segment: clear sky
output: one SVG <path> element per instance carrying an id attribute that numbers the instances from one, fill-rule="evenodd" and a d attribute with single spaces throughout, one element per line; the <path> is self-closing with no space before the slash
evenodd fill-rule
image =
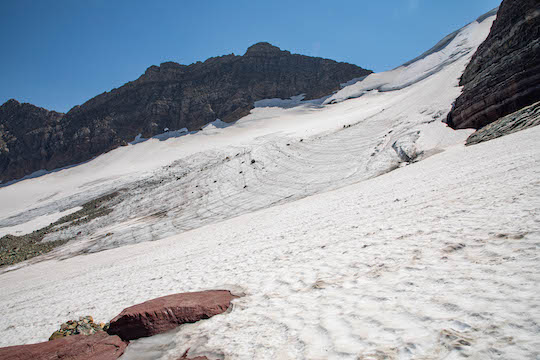
<path id="1" fill-rule="evenodd" d="M 378 72 L 391 69 L 415 57 L 435 44 L 443 37 L 465 25 L 500 4 L 500 0 L 359 0 L 309 1 L 293 0 L 222 0 L 32 0 L 0 0 L 0 105 L 11 98 L 62 112 L 95 96 L 139 77 L 147 67 L 169 61 L 188 64 L 215 56 L 233 53 L 241 56 L 252 43 L 266 41 L 292 52 L 349 62 Z"/>

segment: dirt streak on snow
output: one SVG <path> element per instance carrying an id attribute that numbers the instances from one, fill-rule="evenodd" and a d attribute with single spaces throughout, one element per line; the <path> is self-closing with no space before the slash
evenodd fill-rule
<path id="1" fill-rule="evenodd" d="M 27 234 L 44 227 L 56 221 L 65 216 L 73 213 L 82 209 L 83 208 L 78 206 L 64 211 L 57 212 L 50 214 L 40 216 L 29 221 L 28 222 L 16 225 L 0 227 L 0 237 L 9 234 L 18 236 Z"/>

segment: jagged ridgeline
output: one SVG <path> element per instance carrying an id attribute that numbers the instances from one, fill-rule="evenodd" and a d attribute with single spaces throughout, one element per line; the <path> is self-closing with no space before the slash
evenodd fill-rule
<path id="1" fill-rule="evenodd" d="M 139 134 L 148 137 L 162 132 L 166 128 L 195 130 L 218 118 L 227 122 L 234 121 L 248 114 L 255 101 L 267 98 L 288 98 L 305 92 L 307 99 L 320 98 L 340 88 L 340 84 L 352 79 L 365 76 L 372 72 L 355 65 L 314 57 L 292 54 L 268 43 L 259 43 L 249 47 L 244 56 L 228 55 L 213 58 L 187 66 L 171 62 L 149 67 L 141 77 L 121 87 L 97 96 L 63 114 L 10 100 L 0 107 L 0 181 L 4 182 L 19 178 L 41 169 L 50 170 L 84 161 L 129 142 Z"/>

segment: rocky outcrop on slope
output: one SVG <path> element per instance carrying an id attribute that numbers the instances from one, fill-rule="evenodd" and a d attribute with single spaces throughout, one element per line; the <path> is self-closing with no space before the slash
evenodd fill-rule
<path id="1" fill-rule="evenodd" d="M 225 290 L 208 290 L 206 291 L 175 294 L 154 299 L 125 309 L 109 323 L 96 324 L 91 316 L 80 317 L 79 321 L 70 320 L 62 324 L 59 330 L 54 332 L 48 342 L 0 348 L 0 359 L 26 360 L 31 359 L 38 360 L 61 359 L 90 359 L 111 360 L 119 358 L 124 352 L 130 341 L 140 338 L 159 334 L 173 329 L 185 323 L 193 323 L 223 313 L 229 309 L 232 300 L 238 297 Z M 184 360 L 200 360 L 209 359 L 205 356 L 188 357 L 189 347 L 180 358 Z"/>
<path id="2" fill-rule="evenodd" d="M 80 335 L 75 335 L 36 344 L 22 345 L 0 348 L 0 359 L 25 360 L 31 359 L 36 360 L 65 359 L 76 360 L 111 360 L 118 359 L 124 352 L 127 346 L 127 342 L 122 341 L 118 336 L 111 336 L 104 332 L 100 332 L 90 336 Z"/>
<path id="3" fill-rule="evenodd" d="M 192 323 L 203 319 L 207 319 L 215 315 L 225 312 L 230 306 L 232 301 L 236 296 L 225 290 L 211 290 L 209 291 L 176 294 L 158 298 L 126 308 L 117 316 L 111 320 L 108 333 L 112 335 L 117 335 L 124 340 L 132 340 L 162 333 L 175 328 L 185 323 Z"/>
<path id="4" fill-rule="evenodd" d="M 536 0 L 504 0 L 499 9 L 497 17 L 487 38 L 480 46 L 467 67 L 459 84 L 464 87 L 462 95 L 456 100 L 453 110 L 449 113 L 447 121 L 450 126 L 457 129 L 468 128 L 480 128 L 504 116 L 540 100 L 540 2 Z"/>
<path id="5" fill-rule="evenodd" d="M 108 328 L 108 324 L 102 323 L 94 323 L 92 316 L 87 316 L 83 317 L 79 317 L 79 321 L 74 320 L 70 320 L 60 325 L 60 329 L 56 331 L 50 336 L 49 341 L 64 337 L 81 334 L 84 335 L 92 335 L 99 332 L 106 331 Z"/>
<path id="6" fill-rule="evenodd" d="M 82 209 L 68 215 L 62 217 L 56 221 L 42 228 L 27 234 L 17 236 L 10 234 L 0 237 L 0 267 L 7 265 L 11 265 L 34 258 L 35 257 L 46 253 L 61 245 L 65 244 L 70 239 L 59 239 L 52 241 L 43 241 L 44 237 L 51 233 L 64 231 L 70 227 L 75 226 L 89 222 L 97 218 L 107 215 L 112 212 L 112 205 L 118 201 L 122 201 L 117 198 L 119 191 L 103 195 L 82 205 Z"/>
<path id="7" fill-rule="evenodd" d="M 308 99 L 323 97 L 338 89 L 343 82 L 372 73 L 355 65 L 325 59 L 293 54 L 266 43 L 259 43 L 250 47 L 243 56 L 229 55 L 213 58 L 187 66 L 171 62 L 149 67 L 140 78 L 112 91 L 101 94 L 63 114 L 10 100 L 0 107 L 0 181 L 4 182 L 24 176 L 41 169 L 53 169 L 81 162 L 133 140 L 139 134 L 148 137 L 164 132 L 164 128 L 198 130 L 201 126 L 218 119 L 228 122 L 236 120 L 248 114 L 255 101 L 267 98 L 285 98 L 304 93 Z"/>
<path id="8" fill-rule="evenodd" d="M 540 101 L 516 112 L 506 116 L 478 130 L 469 136 L 466 142 L 466 145 L 472 145 L 487 141 L 525 129 L 540 125 Z"/>

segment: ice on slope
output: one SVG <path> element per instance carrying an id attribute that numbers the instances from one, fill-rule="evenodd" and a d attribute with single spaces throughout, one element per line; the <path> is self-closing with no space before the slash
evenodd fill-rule
<path id="1" fill-rule="evenodd" d="M 393 70 L 381 73 L 373 73 L 363 80 L 342 89 L 332 96 L 325 100 L 325 104 L 340 102 L 347 99 L 359 97 L 370 91 L 392 91 L 399 90 L 417 83 L 422 80 L 440 71 L 445 67 L 459 60 L 464 57 L 468 56 L 485 38 L 483 29 L 490 29 L 496 11 L 494 10 L 463 28 L 449 35 L 439 42 L 434 48 L 409 62 Z"/>
<path id="2" fill-rule="evenodd" d="M 123 359 L 176 359 L 189 347 L 192 355 L 213 355 L 226 359 L 456 359 L 466 357 L 474 359 L 535 359 L 538 355 L 538 341 L 540 268 L 537 254 L 540 237 L 540 148 L 536 146 L 540 131 L 537 127 L 471 147 L 456 147 L 409 166 L 354 185 L 213 224 L 156 242 L 149 242 L 60 261 L 48 261 L 0 275 L 0 308 L 9 310 L 3 314 L 0 344 L 7 345 L 45 340 L 64 320 L 91 313 L 97 321 L 107 321 L 127 306 L 159 296 L 178 292 L 227 287 L 246 295 L 234 301 L 233 311 L 196 324 L 181 326 L 177 331 L 132 343 Z"/>
<path id="3" fill-rule="evenodd" d="M 392 170 L 411 158 L 411 154 L 421 159 L 454 144 L 462 143 L 471 131 L 454 132 L 441 123 L 455 98 L 459 95 L 458 79 L 474 50 L 487 35 L 494 17 L 490 17 L 480 24 L 474 23 L 463 29 L 448 47 L 463 55 L 446 63 L 442 55 L 434 54 L 419 60 L 423 63 L 443 58 L 444 66 L 437 67 L 438 72 L 401 90 L 384 92 L 371 91 L 360 98 L 329 106 L 299 102 L 299 97 L 290 100 L 300 104 L 291 108 L 274 101 L 259 104 L 273 107 L 257 107 L 251 114 L 228 127 L 211 125 L 202 131 L 165 140 L 151 139 L 137 145 L 119 148 L 82 165 L 34 179 L 28 180 L 0 189 L 1 203 L 8 205 L 0 207 L 0 227 L 22 224 L 38 217 L 70 209 L 106 192 L 123 189 L 123 200 L 110 215 L 48 236 L 46 240 L 78 237 L 70 245 L 48 255 L 55 257 L 106 249 L 132 243 L 159 239 L 207 224 L 364 180 Z M 423 66 L 412 64 L 410 68 L 422 73 Z M 369 79 L 348 87 L 354 88 Z"/>

